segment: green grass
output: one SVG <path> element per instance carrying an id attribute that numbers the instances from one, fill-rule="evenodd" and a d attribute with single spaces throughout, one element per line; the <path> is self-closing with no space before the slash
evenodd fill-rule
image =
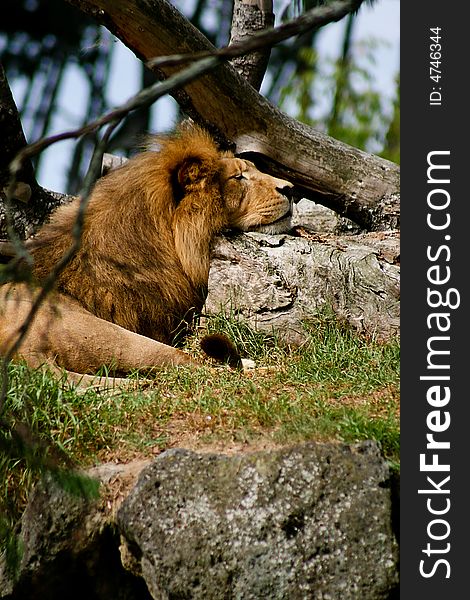
<path id="1" fill-rule="evenodd" d="M 9 425 L 0 427 L 0 506 L 15 514 L 24 504 L 27 490 L 38 475 L 39 466 L 44 460 L 55 467 L 72 465 L 87 466 L 105 460 L 127 460 L 136 456 L 149 456 L 171 445 L 226 443 L 241 442 L 254 445 L 261 440 L 266 444 L 283 444 L 309 440 L 335 440 L 349 443 L 372 438 L 378 442 L 385 457 L 396 467 L 399 459 L 399 340 L 382 343 L 359 336 L 326 314 L 306 325 L 308 340 L 303 348 L 284 348 L 275 337 L 256 332 L 233 319 L 216 317 L 208 321 L 206 332 L 220 331 L 228 334 L 244 355 L 257 362 L 257 370 L 244 373 L 204 366 L 196 369 L 178 367 L 160 370 L 152 383 L 134 391 L 97 392 L 92 390 L 77 392 L 66 383 L 40 371 L 32 371 L 21 365 L 11 365 L 9 369 L 8 394 L 3 414 Z M 195 352 L 198 336 L 188 341 L 188 350 Z M 11 428 L 17 428 L 17 444 L 12 444 Z M 20 445 L 24 441 L 29 449 L 26 458 Z"/>

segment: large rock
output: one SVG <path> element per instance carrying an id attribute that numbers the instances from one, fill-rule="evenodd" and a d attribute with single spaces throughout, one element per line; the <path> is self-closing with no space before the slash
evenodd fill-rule
<path id="1" fill-rule="evenodd" d="M 49 479 L 35 490 L 22 520 L 21 533 L 24 552 L 17 578 L 12 578 L 0 556 L 0 598 L 8 600 L 38 599 L 137 600 L 154 599 L 327 600 L 390 600 L 398 597 L 398 551 L 394 528 L 397 503 L 393 496 L 389 470 L 373 442 L 351 446 L 312 443 L 270 451 L 232 455 L 199 454 L 184 450 L 168 450 L 149 464 L 104 465 L 91 473 L 107 484 L 100 500 L 88 501 L 69 495 Z M 116 519 L 114 500 L 125 497 Z"/>
<path id="2" fill-rule="evenodd" d="M 372 442 L 353 446 L 311 443 L 287 449 L 232 456 L 201 454 L 183 450 L 171 450 L 164 453 L 142 472 L 138 482 L 118 511 L 118 524 L 123 538 L 122 555 L 128 568 L 144 578 L 154 600 L 184 598 L 198 600 L 234 599 L 247 600 L 292 600 L 296 599 L 375 600 L 390 598 L 397 593 L 398 548 L 392 525 L 392 504 L 389 469 Z"/>
<path id="3" fill-rule="evenodd" d="M 287 341 L 293 343 L 302 343 L 306 338 L 303 323 L 314 316 L 325 306 L 331 307 L 340 318 L 347 321 L 357 330 L 386 339 L 398 333 L 400 321 L 400 290 L 399 237 L 397 232 L 364 234 L 352 236 L 341 236 L 303 232 L 303 236 L 269 235 L 254 233 L 219 237 L 214 247 L 209 280 L 209 292 L 206 304 L 206 313 L 220 314 L 221 310 L 231 314 L 236 314 L 253 326 L 264 331 L 274 331 Z"/>
<path id="4" fill-rule="evenodd" d="M 119 535 L 111 519 L 105 514 L 101 501 L 92 501 L 66 492 L 48 477 L 33 493 L 22 519 L 21 528 L 21 538 L 23 553 L 18 572 L 14 575 L 7 567 L 4 557 L 0 555 L 0 598 L 8 600 L 151 600 L 144 582 L 122 567 L 119 552 Z"/>

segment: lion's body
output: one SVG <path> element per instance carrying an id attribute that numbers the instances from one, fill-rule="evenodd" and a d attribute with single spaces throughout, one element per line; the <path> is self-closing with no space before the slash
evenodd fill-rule
<path id="1" fill-rule="evenodd" d="M 68 297 L 95 316 L 148 338 L 169 344 L 203 306 L 207 293 L 211 242 L 216 234 L 227 228 L 248 229 L 272 225 L 274 231 L 284 228 L 290 223 L 291 201 L 281 192 L 291 184 L 261 173 L 249 162 L 219 152 L 210 137 L 199 128 L 192 128 L 160 141 L 161 151 L 145 151 L 98 181 L 86 209 L 80 249 L 59 276 L 57 286 L 59 293 Z M 58 209 L 49 223 L 41 229 L 29 247 L 34 260 L 33 275 L 39 282 L 45 278 L 72 243 L 72 229 L 77 216 L 78 200 Z M 76 371 L 70 363 L 66 368 Z M 62 358 L 58 364 L 66 367 Z"/>
<path id="2" fill-rule="evenodd" d="M 37 317 L 33 320 L 21 347 L 21 355 L 32 368 L 38 367 L 45 363 L 58 366 L 74 373 L 95 373 L 105 365 L 118 375 L 124 375 L 137 368 L 148 370 L 156 366 L 170 364 L 190 364 L 194 362 L 187 354 L 177 349 L 127 330 L 115 324 L 99 318 L 83 308 L 74 300 L 64 295 L 50 294 L 41 304 Z M 6 352 L 17 336 L 18 324 L 22 324 L 26 319 L 38 292 L 32 291 L 24 284 L 18 285 L 7 285 L 0 287 L 0 301 L 2 308 L 2 317 L 0 321 L 0 350 Z"/>

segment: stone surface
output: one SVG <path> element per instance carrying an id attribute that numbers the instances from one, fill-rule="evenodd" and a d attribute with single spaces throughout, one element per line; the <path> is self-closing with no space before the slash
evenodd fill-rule
<path id="1" fill-rule="evenodd" d="M 21 539 L 23 546 L 23 555 L 17 577 L 13 578 L 0 556 L 0 598 L 7 600 L 84 600 L 151 600 L 144 582 L 122 568 L 118 549 L 119 537 L 111 520 L 105 515 L 100 502 L 87 500 L 67 493 L 54 482 L 49 479 L 34 491 L 22 519 L 21 530 Z"/>
<path id="2" fill-rule="evenodd" d="M 232 456 L 199 454 L 183 450 L 171 450 L 164 453 L 143 471 L 136 486 L 124 501 L 118 513 L 118 523 L 123 541 L 121 552 L 125 564 L 135 574 L 141 574 L 155 600 L 178 598 L 204 599 L 277 600 L 307 599 L 318 600 L 376 600 L 396 597 L 398 550 L 392 523 L 392 498 L 388 468 L 372 442 L 353 446 L 313 443 L 274 451 Z"/>
<path id="3" fill-rule="evenodd" d="M 89 472 L 107 484 L 100 500 L 87 501 L 68 494 L 49 480 L 35 489 L 22 520 L 21 535 L 24 553 L 16 581 L 10 576 L 0 558 L 0 598 L 11 600 L 33 599 L 142 600 L 150 599 L 238 600 L 395 600 L 398 596 L 398 549 L 396 537 L 398 503 L 386 461 L 381 458 L 375 443 L 368 442 L 352 445 L 309 443 L 291 447 L 230 455 L 199 453 L 178 449 L 165 452 L 151 462 L 142 461 L 127 465 L 102 465 Z M 114 502 L 123 500 L 117 515 Z"/>

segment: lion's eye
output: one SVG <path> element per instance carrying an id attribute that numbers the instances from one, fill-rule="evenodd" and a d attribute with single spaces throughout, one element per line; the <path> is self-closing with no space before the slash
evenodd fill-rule
<path id="1" fill-rule="evenodd" d="M 233 176 L 232 178 L 239 181 L 242 180 L 246 179 L 246 177 L 241 173 L 238 174 Z"/>

